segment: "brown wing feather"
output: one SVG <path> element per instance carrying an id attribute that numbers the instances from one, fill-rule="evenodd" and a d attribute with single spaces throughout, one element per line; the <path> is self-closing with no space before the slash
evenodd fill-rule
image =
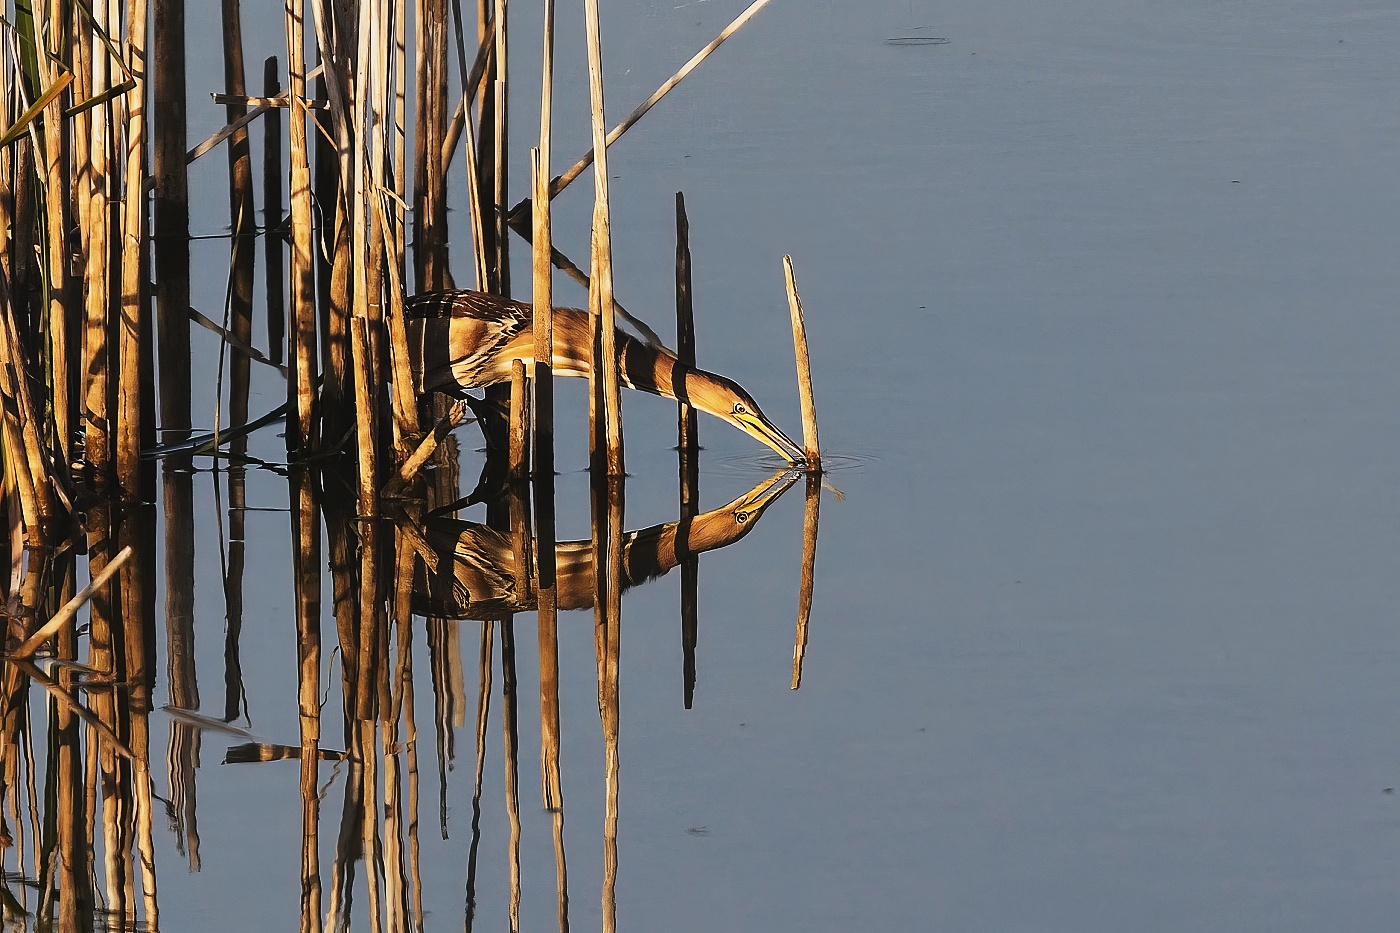
<path id="1" fill-rule="evenodd" d="M 501 351 L 516 337 L 531 326 L 532 317 L 529 305 L 494 296 L 470 291 L 448 291 L 417 294 L 405 300 L 404 308 L 413 355 L 424 389 L 477 388 L 500 380 L 500 374 L 492 364 L 498 362 Z"/>

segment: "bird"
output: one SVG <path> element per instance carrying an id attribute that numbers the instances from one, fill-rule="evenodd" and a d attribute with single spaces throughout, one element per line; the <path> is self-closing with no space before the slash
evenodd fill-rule
<path id="1" fill-rule="evenodd" d="M 439 391 L 460 397 L 470 390 L 510 381 L 513 361 L 534 362 L 533 312 L 529 304 L 467 289 L 418 293 L 405 299 L 404 307 L 412 373 L 423 391 Z M 668 348 L 634 338 L 619 329 L 615 338 L 621 385 L 660 396 L 679 399 L 736 427 L 778 452 L 792 464 L 804 461 L 804 451 L 763 413 L 754 398 L 733 379 L 684 364 Z M 554 375 L 587 377 L 592 364 L 589 313 L 579 309 L 560 307 L 553 309 Z"/>
<path id="2" fill-rule="evenodd" d="M 419 553 L 411 593 L 413 612 L 423 615 L 457 619 L 494 619 L 537 608 L 534 593 L 518 591 L 516 542 L 510 532 L 455 518 L 435 517 L 413 527 L 409 537 Z M 802 471 L 790 469 L 778 472 L 728 504 L 684 520 L 665 523 L 623 534 L 622 590 L 662 577 L 692 555 L 732 545 L 749 533 L 765 510 L 795 483 Z M 556 542 L 556 601 L 559 610 L 592 608 L 594 595 L 594 546 L 592 540 Z M 538 539 L 531 540 L 530 554 L 538 554 Z"/>

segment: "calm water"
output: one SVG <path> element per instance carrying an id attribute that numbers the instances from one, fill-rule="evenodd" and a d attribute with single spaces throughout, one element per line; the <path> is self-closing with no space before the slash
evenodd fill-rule
<path id="1" fill-rule="evenodd" d="M 1383 930 L 1400 913 L 1400 754 L 1400 573 L 1400 409 L 1399 250 L 1400 4 L 1282 3 L 775 2 L 611 152 L 619 300 L 670 334 L 674 191 L 685 191 L 693 230 L 700 363 L 740 379 L 791 434 L 799 429 L 780 257 L 792 253 L 807 312 L 823 441 L 842 460 L 823 503 L 814 610 L 802 689 L 789 691 L 802 530 L 801 489 L 777 502 L 744 541 L 701 559 L 698 679 L 693 709 L 683 709 L 678 573 L 629 593 L 624 603 L 617 927 L 628 930 Z M 205 731 L 198 774 L 198 872 L 170 829 L 156 826 L 162 926 L 170 930 L 293 929 L 299 905 L 300 803 L 297 764 L 219 765 L 224 747 L 246 740 Z M 463 927 L 472 820 L 477 622 L 462 622 L 459 635 L 468 678 L 445 788 L 438 778 L 428 654 L 416 632 L 422 891 L 427 930 Z M 287 514 L 250 512 L 241 650 L 249 732 L 261 742 L 297 743 L 295 637 Z M 598 927 L 603 869 L 603 757 L 589 613 L 561 617 L 565 833 L 572 929 Z M 604 11 L 610 114 L 624 113 L 743 8 L 738 0 L 632 1 Z M 538 807 L 533 621 L 520 618 L 523 930 L 556 926 L 551 816 Z M 628 528 L 675 518 L 674 406 L 628 397 Z M 212 483 L 197 476 L 196 660 L 208 715 L 221 715 L 225 615 Z M 475 926 L 504 926 L 510 887 L 498 696 L 492 708 L 475 884 Z M 712 419 L 702 422 L 701 508 L 714 508 L 766 477 L 764 449 Z M 588 536 L 581 385 L 561 389 L 560 537 Z M 588 148 L 579 23 L 561 11 L 558 165 Z M 534 38 L 515 45 L 519 152 L 535 132 Z M 587 182 L 559 199 L 557 244 L 577 258 L 586 254 Z M 196 178 L 196 231 L 217 233 L 228 217 L 219 163 Z M 209 240 L 196 251 L 198 308 L 221 306 L 226 244 Z M 346 772 L 323 766 L 322 863 L 328 887 Z M 192 76 L 191 137 L 201 138 L 224 122 L 204 93 L 222 85 L 214 59 Z M 263 24 L 244 4 L 250 63 L 278 50 L 281 19 L 272 4 Z M 285 510 L 285 481 L 251 472 L 248 505 Z M 252 410 L 280 402 L 281 381 L 258 372 Z M 156 794 L 169 793 L 158 762 L 171 719 L 153 719 Z M 536 11 L 519 4 L 511 30 L 533 37 Z M 364 927 L 364 865 L 356 863 L 355 923 Z M 339 747 L 339 711 L 327 705 L 325 744 Z M 212 421 L 212 378 L 194 404 Z M 946 36 L 947 45 L 888 42 Z"/>

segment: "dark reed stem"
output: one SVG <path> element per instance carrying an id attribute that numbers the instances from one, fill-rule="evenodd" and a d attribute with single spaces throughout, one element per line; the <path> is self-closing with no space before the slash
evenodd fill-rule
<path id="1" fill-rule="evenodd" d="M 154 121 L 154 217 L 160 425 L 163 431 L 162 442 L 177 442 L 187 437 L 190 426 L 190 269 L 188 181 L 185 144 L 187 134 L 184 0 L 156 0 L 153 61 Z"/>
<path id="2" fill-rule="evenodd" d="M 696 410 L 685 401 L 683 386 L 678 393 L 678 437 L 680 522 L 676 538 L 678 552 L 686 550 L 681 562 L 681 606 L 683 665 L 683 701 L 686 709 L 692 708 L 696 677 L 696 651 L 698 640 L 698 555 L 689 553 L 687 547 L 692 519 L 698 514 L 698 478 L 699 470 L 698 419 Z M 677 229 L 676 269 L 677 355 L 682 363 L 694 368 L 696 361 L 689 226 L 682 192 L 676 192 Z"/>
<path id="3" fill-rule="evenodd" d="M 283 272 L 284 254 L 283 148 L 282 117 L 279 110 L 273 108 L 264 117 L 263 194 L 264 243 L 268 355 L 274 363 L 282 363 L 285 358 L 286 326 L 285 281 Z M 267 97 L 277 97 L 282 91 L 277 57 L 271 56 L 264 61 L 263 92 Z"/>

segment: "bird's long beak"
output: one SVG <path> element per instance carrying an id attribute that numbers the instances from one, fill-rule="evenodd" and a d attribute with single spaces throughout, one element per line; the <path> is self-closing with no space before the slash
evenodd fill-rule
<path id="1" fill-rule="evenodd" d="M 801 446 L 792 441 L 788 436 L 764 417 L 748 413 L 734 417 L 739 426 L 749 434 L 773 449 L 790 462 L 797 463 L 805 461 L 805 454 Z"/>

